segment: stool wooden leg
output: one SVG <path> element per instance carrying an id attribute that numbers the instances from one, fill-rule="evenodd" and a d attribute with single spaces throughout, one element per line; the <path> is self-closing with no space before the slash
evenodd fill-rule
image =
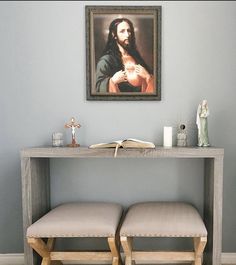
<path id="1" fill-rule="evenodd" d="M 51 262 L 50 257 L 50 248 L 53 242 L 54 241 L 50 240 L 49 245 L 46 245 L 42 239 L 40 238 L 28 238 L 28 242 L 33 249 L 42 257 L 42 261 L 41 265 L 50 265 Z"/>
<path id="2" fill-rule="evenodd" d="M 47 246 L 49 253 L 49 255 L 52 250 L 53 250 L 55 241 L 54 238 L 49 238 L 47 242 Z M 44 257 L 42 260 L 42 261 L 41 265 L 48 265 L 52 264 L 53 265 L 53 263 L 51 261 L 50 257 Z"/>
<path id="3" fill-rule="evenodd" d="M 112 255 L 112 265 L 120 265 L 121 260 L 119 250 L 118 252 L 118 248 L 116 240 L 114 237 L 110 237 L 112 238 L 108 238 L 108 242 Z"/>
<path id="4" fill-rule="evenodd" d="M 132 238 L 128 237 L 121 237 L 121 244 L 125 254 L 125 265 L 135 265 L 135 261 L 132 261 Z"/>
<path id="5" fill-rule="evenodd" d="M 48 248 L 50 252 L 53 251 L 55 243 L 55 238 L 48 238 L 47 245 Z M 48 264 L 55 265 L 63 265 L 63 264 L 62 262 L 58 260 L 59 261 L 52 261 L 50 260 L 51 263 Z M 42 265 L 44 265 L 43 262 L 45 258 L 42 260 Z M 47 263 L 44 264 L 47 265 Z"/>
<path id="6" fill-rule="evenodd" d="M 41 265 L 63 265 L 63 263 L 62 262 L 58 260 L 59 261 L 51 261 L 51 259 L 49 258 L 43 258 Z"/>
<path id="7" fill-rule="evenodd" d="M 41 264 L 42 265 L 51 265 L 51 259 L 49 258 L 43 258 Z"/>
<path id="8" fill-rule="evenodd" d="M 62 265 L 64 264 L 60 261 L 51 261 L 51 265 Z"/>
<path id="9" fill-rule="evenodd" d="M 207 242 L 207 238 L 205 237 L 196 237 L 192 240 L 194 240 L 195 259 L 194 263 L 192 264 L 197 265 L 202 265 L 202 258 L 203 252 Z"/>
<path id="10" fill-rule="evenodd" d="M 62 265 L 62 262 L 60 261 L 51 261 L 50 254 L 54 247 L 55 239 L 53 238 L 49 238 L 47 242 L 47 244 L 45 244 L 43 240 L 39 238 L 28 238 L 28 242 L 33 249 L 42 257 L 42 260 L 41 265 Z"/>

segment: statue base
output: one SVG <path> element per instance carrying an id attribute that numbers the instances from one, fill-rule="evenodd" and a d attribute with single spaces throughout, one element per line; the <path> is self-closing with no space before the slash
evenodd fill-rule
<path id="1" fill-rule="evenodd" d="M 198 147 L 210 147 L 210 144 L 201 144 L 203 145 L 198 144 Z"/>
<path id="2" fill-rule="evenodd" d="M 68 144 L 67 147 L 80 147 L 80 144 L 74 143 L 70 144 Z"/>

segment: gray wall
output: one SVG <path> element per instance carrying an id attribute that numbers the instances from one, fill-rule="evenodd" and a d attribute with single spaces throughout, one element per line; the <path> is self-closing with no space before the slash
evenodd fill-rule
<path id="1" fill-rule="evenodd" d="M 52 131 L 62 131 L 68 143 L 70 139 L 70 132 L 65 130 L 62 126 L 74 115 L 82 125 L 77 135 L 80 143 L 83 145 L 129 137 L 153 141 L 158 145 L 162 145 L 162 134 L 163 126 L 170 125 L 176 128 L 180 122 L 187 123 L 189 144 L 196 145 L 196 131 L 195 120 L 197 105 L 205 97 L 208 101 L 211 114 L 209 118 L 209 132 L 211 144 L 225 148 L 224 187 L 223 252 L 236 252 L 236 215 L 235 210 L 236 192 L 236 143 L 235 139 L 236 125 L 236 83 L 235 79 L 236 65 L 236 2 L 137 2 L 131 1 L 129 5 L 162 5 L 162 100 L 158 102 L 86 102 L 85 51 L 85 2 L 0 2 L 0 196 L 0 253 L 15 252 L 22 252 L 22 221 L 20 165 L 19 150 L 24 147 L 50 144 Z M 121 202 L 125 206 L 139 200 L 178 200 L 191 201 L 202 213 L 203 179 L 202 160 L 143 160 L 133 159 L 127 160 L 85 159 L 77 160 L 51 160 L 52 188 L 52 206 L 64 201 L 79 200 L 105 200 Z M 87 2 L 87 4 L 119 4 L 116 2 Z"/>

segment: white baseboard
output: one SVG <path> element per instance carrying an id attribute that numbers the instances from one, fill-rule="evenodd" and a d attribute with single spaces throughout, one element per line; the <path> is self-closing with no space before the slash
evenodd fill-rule
<path id="1" fill-rule="evenodd" d="M 221 261 L 222 259 L 222 264 L 236 264 L 236 253 L 228 253 L 224 252 L 223 254 L 222 252 Z"/>
<path id="2" fill-rule="evenodd" d="M 11 254 L 0 254 L 0 265 L 24 265 L 24 254 L 22 253 L 15 253 Z M 222 255 L 221 260 L 222 258 L 222 264 L 236 264 L 236 253 L 229 253 L 223 252 Z M 88 264 L 94 264 L 94 262 L 85 262 Z M 73 264 L 70 262 L 66 262 L 63 264 Z M 78 263 L 77 261 L 77 264 L 81 264 L 83 263 Z M 103 263 L 106 264 L 110 264 L 108 263 Z"/>
<path id="3" fill-rule="evenodd" d="M 24 254 L 22 253 L 14 253 L 9 254 L 0 254 L 0 265 L 24 265 Z"/>

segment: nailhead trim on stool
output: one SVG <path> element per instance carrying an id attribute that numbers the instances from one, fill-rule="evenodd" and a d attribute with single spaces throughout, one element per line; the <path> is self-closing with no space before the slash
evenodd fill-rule
<path id="1" fill-rule="evenodd" d="M 53 209 L 33 224 L 27 229 L 27 235 L 28 242 L 31 246 L 43 259 L 44 264 L 50 265 L 52 260 L 81 260 L 86 261 L 90 260 L 105 261 L 112 261 L 112 265 L 118 265 L 120 262 L 120 256 L 118 248 L 119 242 L 119 236 L 117 235 L 117 231 L 122 213 L 122 207 L 118 204 L 114 203 L 92 202 L 83 202 L 79 203 L 69 203 L 63 204 Z M 110 251 L 108 252 L 100 252 L 96 251 L 90 252 L 59 252 L 53 251 L 54 239 L 64 237 L 103 237 L 107 238 Z M 46 245 L 42 239 L 43 238 L 48 238 L 48 242 Z"/>
<path id="2" fill-rule="evenodd" d="M 165 261 L 193 261 L 195 265 L 201 265 L 202 254 L 207 240 L 207 230 L 198 211 L 190 204 L 179 202 L 145 202 L 135 204 L 130 207 L 125 217 L 120 231 L 121 241 L 126 257 L 126 265 L 129 265 L 137 259 Z M 190 237 L 194 239 L 194 244 L 195 252 L 165 252 L 151 251 L 147 252 L 141 251 L 132 251 L 132 237 Z"/>

